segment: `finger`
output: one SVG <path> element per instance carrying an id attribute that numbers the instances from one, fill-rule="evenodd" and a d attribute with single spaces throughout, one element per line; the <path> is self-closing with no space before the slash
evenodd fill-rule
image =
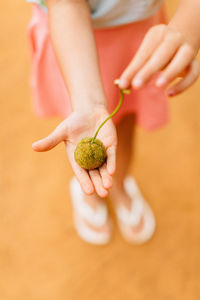
<path id="1" fill-rule="evenodd" d="M 33 143 L 32 146 L 33 150 L 40 152 L 47 151 L 51 150 L 53 148 L 61 142 L 65 140 L 67 137 L 67 123 L 66 121 L 59 124 L 59 125 L 50 135 L 40 140 Z"/>
<path id="2" fill-rule="evenodd" d="M 72 168 L 82 188 L 85 193 L 89 195 L 93 194 L 95 190 L 88 173 L 87 171 L 76 165 L 75 164 Z"/>
<path id="3" fill-rule="evenodd" d="M 94 185 L 96 191 L 99 196 L 103 198 L 107 196 L 108 195 L 108 191 L 104 188 L 103 184 L 99 171 L 95 169 L 96 170 L 90 170 L 89 173 L 91 179 Z"/>
<path id="4" fill-rule="evenodd" d="M 108 173 L 109 175 L 113 175 L 115 171 L 116 167 L 116 146 L 112 146 L 108 148 L 107 151 L 107 167 Z"/>
<path id="5" fill-rule="evenodd" d="M 168 96 L 172 96 L 171 97 L 181 93 L 182 92 L 192 85 L 198 78 L 200 73 L 200 68 L 199 63 L 195 58 L 191 64 L 189 69 L 185 77 L 180 81 L 176 84 L 171 87 L 168 92 Z"/>
<path id="6" fill-rule="evenodd" d="M 94 193 L 94 187 L 91 180 L 89 175 L 87 171 L 79 166 L 74 159 L 74 154 L 73 148 L 72 150 L 70 146 L 69 148 L 66 148 L 67 153 L 73 170 L 83 190 L 86 194 L 90 195 Z"/>
<path id="7" fill-rule="evenodd" d="M 151 57 L 142 68 L 136 75 L 132 82 L 132 86 L 137 89 L 137 82 L 141 82 L 141 86 L 145 84 L 152 76 L 166 66 L 166 65 L 172 58 L 176 52 L 181 42 L 177 39 L 173 41 L 171 37 L 169 35 L 154 52 Z"/>
<path id="8" fill-rule="evenodd" d="M 112 184 L 112 178 L 108 173 L 106 164 L 103 164 L 103 166 L 99 168 L 100 175 L 101 175 L 104 188 L 107 189 L 111 188 Z"/>
<path id="9" fill-rule="evenodd" d="M 193 59 L 194 57 L 194 53 L 192 49 L 189 45 L 185 44 L 182 46 L 181 46 L 177 53 L 174 57 L 172 61 L 170 63 L 165 69 L 162 73 L 162 74 L 158 79 L 156 82 L 156 86 L 160 87 L 170 83 L 172 81 L 182 72 L 186 69 Z"/>
<path id="10" fill-rule="evenodd" d="M 160 25 L 156 27 L 156 31 L 155 28 L 150 29 L 146 35 L 145 36 L 136 54 L 128 66 L 122 74 L 120 78 L 119 87 L 122 88 L 127 88 L 131 85 L 131 81 L 132 79 L 138 71 L 145 63 L 157 47 L 161 40 L 162 40 L 165 28 L 165 26 L 164 25 Z M 140 86 L 140 84 L 139 80 L 136 85 Z"/>

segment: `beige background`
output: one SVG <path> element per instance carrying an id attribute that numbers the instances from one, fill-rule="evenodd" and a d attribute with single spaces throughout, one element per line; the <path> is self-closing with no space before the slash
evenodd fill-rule
<path id="1" fill-rule="evenodd" d="M 25 33 L 27 23 L 30 17 L 30 6 L 23 1 L 15 0 L 9 1 L 1 0 L 0 21 L 0 126 L 0 243 L 0 300 L 74 300 L 107 299 L 122 300 L 176 299 L 200 300 L 200 181 L 200 100 L 200 82 L 196 83 L 190 90 L 179 97 L 170 100 L 171 118 L 170 124 L 162 130 L 154 133 L 147 133 L 138 129 L 134 160 L 131 166 L 131 173 L 135 175 L 144 193 L 154 209 L 157 220 L 157 231 L 155 237 L 149 244 L 138 247 L 126 244 L 116 230 L 112 243 L 105 247 L 88 246 L 77 237 L 73 228 L 68 186 L 68 182 L 72 173 L 62 145 L 49 153 L 35 154 L 31 148 L 31 142 L 49 133 L 58 123 L 59 119 L 46 121 L 36 118 L 32 113 L 30 92 L 28 87 L 29 65 L 29 58 Z M 177 1 L 170 1 L 169 6 L 170 16 L 175 8 Z"/>

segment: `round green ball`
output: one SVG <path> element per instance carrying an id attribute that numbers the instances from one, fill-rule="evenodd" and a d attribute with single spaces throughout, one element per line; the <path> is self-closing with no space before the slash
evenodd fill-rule
<path id="1" fill-rule="evenodd" d="M 80 166 L 85 169 L 90 170 L 98 168 L 103 165 L 103 164 L 106 160 L 106 151 L 105 147 L 102 142 L 98 139 L 95 139 L 86 137 L 81 140 L 78 144 L 75 150 L 74 155 L 76 161 L 79 165 Z"/>

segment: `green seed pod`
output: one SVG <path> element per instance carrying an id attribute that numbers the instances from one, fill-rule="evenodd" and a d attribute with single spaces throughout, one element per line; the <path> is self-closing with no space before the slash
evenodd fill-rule
<path id="1" fill-rule="evenodd" d="M 106 160 L 106 150 L 103 144 L 100 140 L 86 137 L 81 140 L 78 144 L 75 150 L 74 155 L 76 162 L 83 168 L 89 170 L 98 168 L 103 165 L 103 164 Z"/>

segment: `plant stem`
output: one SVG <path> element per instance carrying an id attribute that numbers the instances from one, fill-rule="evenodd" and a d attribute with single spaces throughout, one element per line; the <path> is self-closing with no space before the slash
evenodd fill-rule
<path id="1" fill-rule="evenodd" d="M 114 111 L 102 122 L 95 133 L 94 137 L 92 139 L 92 143 L 95 140 L 99 132 L 103 125 L 117 113 L 121 106 L 123 102 L 124 94 L 130 94 L 130 90 L 124 89 L 122 90 L 120 90 L 120 99 L 118 104 Z"/>

